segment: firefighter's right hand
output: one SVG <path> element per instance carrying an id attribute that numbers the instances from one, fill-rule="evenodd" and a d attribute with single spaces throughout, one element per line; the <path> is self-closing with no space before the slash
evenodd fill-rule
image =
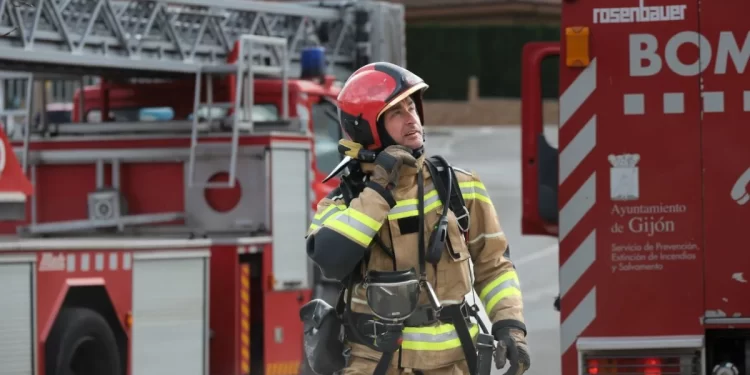
<path id="1" fill-rule="evenodd" d="M 405 165 L 416 168 L 416 160 L 409 148 L 399 145 L 393 145 L 386 148 L 378 154 L 374 162 L 375 166 L 370 178 L 371 181 L 389 190 L 394 188 L 398 182 L 401 167 Z"/>

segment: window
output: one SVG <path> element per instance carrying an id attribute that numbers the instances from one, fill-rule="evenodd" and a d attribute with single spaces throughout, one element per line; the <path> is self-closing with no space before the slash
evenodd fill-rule
<path id="1" fill-rule="evenodd" d="M 260 122 L 277 121 L 280 119 L 279 108 L 274 104 L 254 104 L 253 106 L 251 115 L 254 122 Z M 203 106 L 196 111 L 200 121 L 204 121 L 208 119 L 209 111 L 210 110 L 212 120 L 224 119 L 227 115 L 228 109 L 224 107 L 213 107 Z M 241 107 L 236 113 L 243 113 L 243 109 Z M 192 114 L 188 116 L 188 120 L 192 120 L 193 116 Z"/>
<path id="2" fill-rule="evenodd" d="M 168 121 L 174 119 L 174 110 L 170 107 L 144 107 L 140 108 L 128 108 L 110 109 L 110 116 L 114 122 L 127 122 L 150 121 Z M 100 109 L 91 109 L 86 116 L 87 122 L 96 123 L 102 121 Z"/>
<path id="3" fill-rule="evenodd" d="M 312 106 L 313 131 L 315 140 L 315 154 L 317 162 L 317 169 L 322 173 L 326 175 L 333 171 L 341 160 L 341 156 L 338 151 L 338 142 L 341 137 L 341 133 L 337 113 L 337 109 L 335 105 L 328 101 L 323 101 Z"/>
<path id="4" fill-rule="evenodd" d="M 251 114 L 253 122 L 261 122 L 278 121 L 280 118 L 280 113 L 278 107 L 274 104 L 253 104 L 252 110 Z M 241 108 L 235 112 L 239 114 L 244 113 L 244 108 Z M 240 116 L 241 119 L 245 116 Z"/>

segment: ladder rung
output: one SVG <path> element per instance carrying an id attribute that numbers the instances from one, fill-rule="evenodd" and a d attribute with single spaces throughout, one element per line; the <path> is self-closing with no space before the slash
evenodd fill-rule
<path id="1" fill-rule="evenodd" d="M 236 64 L 223 64 L 221 65 L 205 65 L 200 67 L 201 73 L 214 74 L 231 74 L 237 72 L 237 68 Z"/>
<path id="2" fill-rule="evenodd" d="M 279 47 L 286 46 L 287 42 L 286 38 L 273 37 L 260 35 L 256 35 L 252 34 L 248 35 L 241 35 L 241 42 L 248 42 L 254 44 L 262 44 L 268 46 Z"/>
<path id="3" fill-rule="evenodd" d="M 236 74 L 238 70 L 237 64 L 223 64 L 225 65 L 209 66 L 201 66 L 201 72 L 207 74 Z M 270 66 L 254 65 L 250 68 L 254 74 L 266 75 L 271 76 L 281 76 L 283 72 L 283 67 L 277 66 Z"/>
<path id="4" fill-rule="evenodd" d="M 189 132 L 192 128 L 192 121 L 153 121 L 151 122 L 115 122 L 93 123 L 74 123 L 52 124 L 46 130 L 51 133 L 64 135 L 65 134 L 112 134 L 121 133 L 146 132 L 150 133 L 163 132 L 171 133 L 174 132 Z M 199 131 L 208 131 L 212 127 L 206 122 L 200 122 L 198 126 Z M 219 119 L 212 119 L 216 121 Z"/>
<path id="5" fill-rule="evenodd" d="M 253 66 L 252 68 L 252 72 L 264 75 L 277 76 L 281 76 L 283 72 L 283 67 L 275 66 Z"/>
<path id="6" fill-rule="evenodd" d="M 237 64 L 226 64 L 224 65 L 206 65 L 201 67 L 201 72 L 207 74 L 237 74 Z M 251 69 L 254 74 L 258 74 L 270 76 L 281 76 L 284 72 L 284 68 L 280 66 L 275 66 L 253 65 Z"/>

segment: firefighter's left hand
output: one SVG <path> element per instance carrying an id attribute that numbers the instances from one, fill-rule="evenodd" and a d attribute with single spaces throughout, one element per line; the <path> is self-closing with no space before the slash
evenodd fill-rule
<path id="1" fill-rule="evenodd" d="M 497 369 L 502 369 L 507 362 L 511 363 L 508 371 L 518 369 L 513 373 L 508 372 L 507 375 L 520 375 L 527 371 L 530 367 L 530 356 L 523 332 L 519 330 L 510 328 L 495 331 L 495 339 L 499 342 L 495 352 L 495 364 Z"/>

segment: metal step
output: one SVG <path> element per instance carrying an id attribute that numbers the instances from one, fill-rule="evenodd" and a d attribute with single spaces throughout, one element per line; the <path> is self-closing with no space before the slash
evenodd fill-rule
<path id="1" fill-rule="evenodd" d="M 49 70 L 52 66 L 66 72 L 77 72 L 93 75 L 103 72 L 144 73 L 194 73 L 200 68 L 207 65 L 221 71 L 232 69 L 225 64 L 235 42 L 242 35 L 254 35 L 286 38 L 290 60 L 296 60 L 302 47 L 313 45 L 324 45 L 330 64 L 350 64 L 355 56 L 355 40 L 352 14 L 357 7 L 340 8 L 246 0 L 181 0 L 166 2 L 159 0 L 135 0 L 129 1 L 107 0 L 0 0 L 0 69 L 30 71 Z M 271 48 L 254 50 L 254 57 L 259 65 L 270 65 L 261 62 L 278 56 Z M 318 37 L 321 30 L 325 31 L 324 41 Z"/>

